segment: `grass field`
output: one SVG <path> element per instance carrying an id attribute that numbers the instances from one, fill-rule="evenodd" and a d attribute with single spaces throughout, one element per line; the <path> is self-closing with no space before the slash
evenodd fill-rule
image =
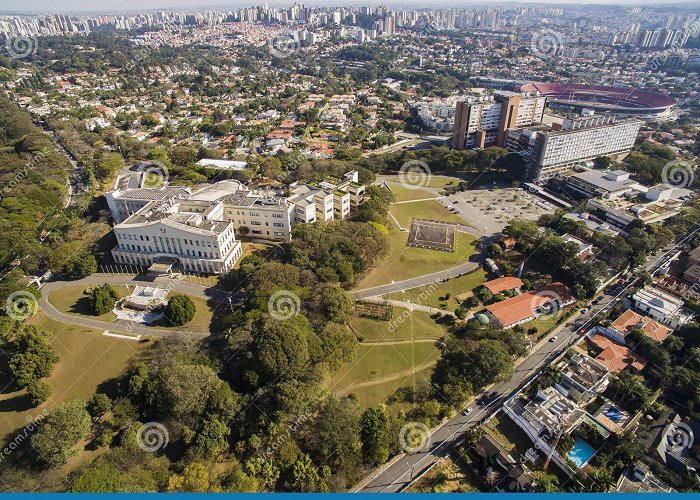
<path id="1" fill-rule="evenodd" d="M 83 285 L 71 285 L 56 290 L 48 296 L 48 300 L 55 308 L 61 312 L 73 315 L 87 316 L 102 321 L 111 322 L 117 318 L 111 311 L 99 316 L 93 315 L 90 310 L 88 304 L 88 300 L 84 293 L 87 288 Z M 128 293 L 126 286 L 116 285 L 112 285 L 121 298 Z"/>
<path id="2" fill-rule="evenodd" d="M 440 355 L 440 351 L 436 344 L 436 339 L 443 337 L 447 331 L 431 319 L 428 314 L 418 311 L 411 313 L 401 308 L 395 308 L 392 322 L 362 318 L 354 318 L 350 324 L 354 331 L 362 335 L 364 339 L 354 360 L 342 366 L 326 385 L 328 389 L 341 394 L 355 393 L 363 408 L 383 402 L 400 386 L 413 385 L 420 381 L 430 379 L 434 366 Z M 396 405 L 395 411 L 411 405 Z"/>
<path id="3" fill-rule="evenodd" d="M 404 186 L 398 182 L 387 182 L 388 186 L 393 193 L 397 202 L 417 200 L 429 198 L 434 198 L 438 195 L 422 189 L 411 189 Z"/>
<path id="4" fill-rule="evenodd" d="M 385 297 L 394 300 L 409 301 L 415 304 L 419 304 L 439 308 L 446 304 L 448 310 L 452 310 L 459 306 L 461 301 L 472 295 L 471 290 L 480 285 L 487 280 L 487 274 L 481 267 L 472 273 L 440 283 L 436 283 L 432 285 L 427 285 L 422 288 L 415 288 L 386 295 Z M 441 300 L 448 292 L 452 295 L 449 300 Z"/>
<path id="5" fill-rule="evenodd" d="M 342 394 L 355 393 L 363 406 L 375 404 L 383 401 L 400 386 L 413 382 L 415 376 L 430 378 L 434 364 L 440 356 L 440 351 L 433 341 L 379 345 L 365 345 L 361 344 L 355 360 L 343 366 L 335 376 L 329 381 L 328 388 L 333 391 Z"/>
<path id="6" fill-rule="evenodd" d="M 439 201 L 427 200 L 429 201 L 421 201 L 391 205 L 390 212 L 403 227 L 408 229 L 412 220 L 416 218 L 421 219 L 434 220 L 467 225 L 466 221 L 458 215 L 451 212 Z"/>
<path id="7" fill-rule="evenodd" d="M 352 318 L 350 325 L 354 331 L 362 336 L 364 342 L 390 342 L 415 339 L 419 338 L 423 339 L 428 338 L 437 339 L 443 337 L 446 332 L 445 328 L 433 321 L 427 313 L 420 311 L 410 313 L 407 309 L 394 307 L 392 321 L 386 321 L 363 317 Z"/>
<path id="8" fill-rule="evenodd" d="M 446 252 L 405 246 L 409 233 L 394 230 L 389 234 L 390 248 L 390 254 L 359 280 L 355 288 L 359 289 L 368 288 L 447 269 L 468 262 L 470 257 L 477 252 L 474 244 L 476 240 L 473 236 L 465 233 L 456 233 L 455 253 Z"/>
<path id="9" fill-rule="evenodd" d="M 50 399 L 37 408 L 31 406 L 24 391 L 0 394 L 0 439 L 26 424 L 28 418 L 34 418 L 40 414 L 44 408 L 49 408 L 57 403 L 77 398 L 89 399 L 99 387 L 101 391 L 105 382 L 122 374 L 132 360 L 145 356 L 148 348 L 154 344 L 148 342 L 140 343 L 135 341 L 103 336 L 102 331 L 74 325 L 67 325 L 50 319 L 40 312 L 26 322 L 26 323 L 43 327 L 52 334 L 51 344 L 60 358 L 48 380 L 53 387 L 53 393 Z"/>

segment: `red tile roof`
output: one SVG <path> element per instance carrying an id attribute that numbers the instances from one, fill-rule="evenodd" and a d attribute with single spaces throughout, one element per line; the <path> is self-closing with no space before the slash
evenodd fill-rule
<path id="1" fill-rule="evenodd" d="M 651 318 L 639 314 L 632 310 L 627 310 L 610 325 L 616 330 L 625 335 L 634 327 L 640 327 L 645 335 L 658 342 L 663 342 L 671 333 L 671 329 L 657 322 Z"/>
<path id="2" fill-rule="evenodd" d="M 512 290 L 520 287 L 524 284 L 521 279 L 516 277 L 503 277 L 482 283 L 491 293 L 496 294 L 506 290 Z"/>
<path id="3" fill-rule="evenodd" d="M 607 367 L 610 372 L 618 373 L 630 366 L 634 368 L 638 371 L 642 370 L 647 364 L 647 360 L 635 353 L 627 347 L 615 343 L 611 340 L 604 336 L 599 334 L 595 334 L 589 338 L 601 351 L 595 359 L 602 364 Z"/>

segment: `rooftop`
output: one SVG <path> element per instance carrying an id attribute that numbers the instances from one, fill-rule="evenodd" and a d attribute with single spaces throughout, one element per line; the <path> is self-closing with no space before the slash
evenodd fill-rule
<path id="1" fill-rule="evenodd" d="M 657 322 L 651 318 L 642 315 L 632 310 L 627 310 L 612 323 L 611 327 L 621 333 L 626 335 L 631 329 L 637 327 L 641 328 L 645 335 L 658 342 L 663 342 L 671 333 L 671 329 Z"/>
<path id="2" fill-rule="evenodd" d="M 512 290 L 519 287 L 523 286 L 523 282 L 520 278 L 514 277 L 503 277 L 492 280 L 483 283 L 483 286 L 487 288 L 491 293 L 496 294 L 506 290 Z"/>
<path id="3" fill-rule="evenodd" d="M 603 335 L 595 334 L 590 337 L 590 341 L 602 351 L 594 358 L 607 368 L 611 373 L 618 373 L 630 366 L 639 371 L 645 368 L 647 361 L 639 355 L 627 347 L 615 343 Z"/>

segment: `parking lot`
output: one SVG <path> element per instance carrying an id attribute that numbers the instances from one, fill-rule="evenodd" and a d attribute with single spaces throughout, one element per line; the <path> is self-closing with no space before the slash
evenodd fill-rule
<path id="1" fill-rule="evenodd" d="M 501 232 L 511 219 L 518 218 L 530 220 L 537 220 L 542 214 L 554 212 L 555 207 L 539 197 L 521 188 L 503 188 L 491 190 L 470 190 L 445 197 L 440 200 L 443 204 L 463 217 L 467 222 L 485 235 L 491 235 Z"/>

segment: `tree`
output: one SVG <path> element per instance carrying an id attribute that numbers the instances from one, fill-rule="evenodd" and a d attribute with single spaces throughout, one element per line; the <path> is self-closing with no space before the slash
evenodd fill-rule
<path id="1" fill-rule="evenodd" d="M 33 405 L 37 406 L 46 401 L 51 395 L 53 388 L 50 383 L 42 379 L 38 380 L 35 380 L 29 383 L 26 388 L 27 392 L 30 396 L 31 401 Z"/>
<path id="2" fill-rule="evenodd" d="M 201 431 L 197 435 L 195 439 L 195 445 L 206 457 L 216 456 L 227 451 L 228 447 L 228 443 L 227 439 L 231 431 L 227 424 L 223 422 L 216 416 L 211 416 L 203 422 Z"/>
<path id="3" fill-rule="evenodd" d="M 72 400 L 55 407 L 44 420 L 40 428 L 31 438 L 31 445 L 42 460 L 53 466 L 62 465 L 74 452 L 74 448 L 86 435 L 91 428 L 92 422 L 89 413 L 85 410 L 86 402 L 82 400 Z"/>
<path id="4" fill-rule="evenodd" d="M 323 357 L 334 370 L 342 363 L 351 361 L 355 356 L 358 346 L 358 341 L 356 336 L 346 325 L 342 325 L 335 323 L 329 323 L 323 330 L 320 335 L 321 341 L 321 348 L 323 351 Z"/>
<path id="5" fill-rule="evenodd" d="M 170 298 L 165 309 L 165 318 L 172 326 L 182 326 L 192 321 L 196 313 L 196 307 L 192 300 L 187 295 L 177 294 Z"/>
<path id="6" fill-rule="evenodd" d="M 361 435 L 363 454 L 366 462 L 375 466 L 383 463 L 387 460 L 389 452 L 386 443 L 389 419 L 384 405 L 367 409 L 362 415 L 361 422 Z"/>
<path id="7" fill-rule="evenodd" d="M 11 372 L 19 386 L 27 386 L 32 382 L 48 377 L 52 371 L 54 364 L 58 361 L 58 357 L 49 342 L 49 334 L 43 330 L 33 326 L 22 328 L 13 341 L 9 350 L 12 353 L 8 364 Z"/>
<path id="8" fill-rule="evenodd" d="M 71 492 L 76 493 L 108 493 L 117 492 L 121 475 L 119 469 L 107 464 L 96 464 L 83 468 L 71 485 Z"/>
<path id="9" fill-rule="evenodd" d="M 159 381 L 153 392 L 156 398 L 158 409 L 164 417 L 174 417 L 184 422 L 197 421 L 203 415 L 209 404 L 210 396 L 218 390 L 221 382 L 216 373 L 209 365 L 181 364 L 175 363 L 164 368 L 158 373 Z"/>
<path id="10" fill-rule="evenodd" d="M 355 401 L 350 398 L 339 399 L 332 394 L 321 407 L 315 421 L 315 434 L 309 437 L 313 440 L 311 446 L 318 461 L 330 465 L 332 469 L 349 471 L 354 470 L 358 463 L 360 457 L 358 452 L 361 448 L 360 429 L 360 416 L 359 409 Z"/>
<path id="11" fill-rule="evenodd" d="M 304 316 L 298 314 L 290 319 L 281 322 L 271 320 L 267 320 L 262 323 L 260 330 L 255 336 L 253 348 L 255 362 L 260 374 L 270 380 L 285 380 L 299 378 L 308 370 L 310 358 L 309 347 L 309 340 L 313 333 L 308 322 Z"/>
<path id="12" fill-rule="evenodd" d="M 67 261 L 64 267 L 65 272 L 75 278 L 79 278 L 94 274 L 97 270 L 97 262 L 93 254 L 86 254 Z"/>
<path id="13" fill-rule="evenodd" d="M 103 415 L 111 410 L 112 406 L 112 400 L 106 394 L 102 393 L 95 393 L 88 404 L 88 410 L 92 417 L 96 418 Z"/>
<path id="14" fill-rule="evenodd" d="M 188 493 L 206 492 L 210 491 L 211 484 L 209 471 L 205 465 L 199 462 L 193 462 L 185 468 L 182 474 L 173 474 L 169 479 L 167 489 L 170 492 L 190 492 Z"/>
<path id="15" fill-rule="evenodd" d="M 534 471 L 533 475 L 535 479 L 534 487 L 535 491 L 543 493 L 548 493 L 557 492 L 559 489 L 559 482 L 556 476 L 542 471 Z"/>
<path id="16" fill-rule="evenodd" d="M 323 490 L 328 490 L 324 480 L 331 474 L 327 467 L 322 467 L 321 472 L 317 467 L 313 465 L 311 458 L 306 454 L 302 453 L 298 458 L 294 464 L 292 473 L 293 479 L 293 485 L 295 489 L 304 492 Z"/>
<path id="17" fill-rule="evenodd" d="M 325 286 L 321 292 L 320 303 L 322 312 L 328 320 L 337 323 L 346 323 L 352 317 L 354 310 L 354 303 L 352 297 L 340 288 L 332 286 Z"/>
<path id="18" fill-rule="evenodd" d="M 98 315 L 102 315 L 113 310 L 116 302 L 119 298 L 118 292 L 110 284 L 106 284 L 94 287 L 85 292 L 88 299 L 88 305 L 93 314 Z"/>
<path id="19" fill-rule="evenodd" d="M 611 164 L 611 160 L 609 157 L 605 156 L 599 156 L 594 159 L 593 164 L 594 164 L 594 168 L 602 170 L 607 170 L 609 169 Z"/>

